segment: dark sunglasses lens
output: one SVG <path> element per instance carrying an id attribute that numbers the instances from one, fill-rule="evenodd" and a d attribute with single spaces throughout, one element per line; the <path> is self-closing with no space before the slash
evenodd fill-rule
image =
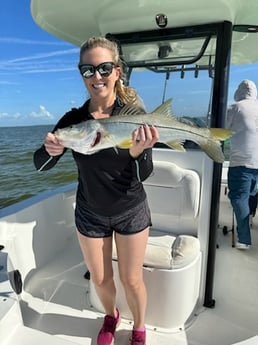
<path id="1" fill-rule="evenodd" d="M 104 64 L 100 64 L 97 68 L 97 69 L 101 76 L 108 77 L 112 72 L 114 65 L 111 63 L 102 63 Z"/>
<path id="2" fill-rule="evenodd" d="M 93 76 L 95 72 L 94 70 L 94 66 L 90 65 L 83 65 L 81 66 L 80 67 L 80 71 L 83 77 L 85 78 L 89 78 Z"/>
<path id="3" fill-rule="evenodd" d="M 79 68 L 80 70 L 81 75 L 85 78 L 90 78 L 93 76 L 94 76 L 96 70 L 98 71 L 100 75 L 104 77 L 108 77 L 112 72 L 114 65 L 112 62 L 106 62 L 101 64 L 96 67 L 90 64 L 81 65 Z"/>

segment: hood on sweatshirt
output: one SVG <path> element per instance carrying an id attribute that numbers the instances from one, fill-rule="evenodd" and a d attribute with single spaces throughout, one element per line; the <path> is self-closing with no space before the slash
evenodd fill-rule
<path id="1" fill-rule="evenodd" d="M 243 80 L 239 85 L 234 95 L 234 99 L 236 102 L 240 101 L 244 99 L 256 99 L 257 97 L 257 88 L 254 82 L 250 80 Z"/>

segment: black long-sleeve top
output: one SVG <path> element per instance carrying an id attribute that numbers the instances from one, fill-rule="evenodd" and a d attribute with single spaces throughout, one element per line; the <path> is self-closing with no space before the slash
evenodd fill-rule
<path id="1" fill-rule="evenodd" d="M 111 216 L 119 214 L 125 210 L 135 206 L 145 199 L 146 195 L 142 183 L 151 173 L 153 169 L 152 154 L 152 149 L 147 149 L 136 159 L 131 157 L 128 149 L 117 149 L 109 148 L 90 155 L 85 155 L 72 150 L 73 157 L 77 165 L 78 171 L 78 185 L 76 199 L 77 206 L 88 209 L 100 215 L 107 216 Z M 74 108 L 63 116 L 58 122 L 52 131 L 53 133 L 59 128 L 64 128 L 68 126 L 92 119 L 92 117 L 88 110 L 89 100 L 79 108 Z M 67 150 L 66 148 L 62 155 L 52 157 L 47 152 L 43 144 L 34 154 L 34 163 L 37 170 L 42 171 L 51 169 L 58 161 Z M 111 116 L 117 115 L 124 105 L 117 98 Z"/>

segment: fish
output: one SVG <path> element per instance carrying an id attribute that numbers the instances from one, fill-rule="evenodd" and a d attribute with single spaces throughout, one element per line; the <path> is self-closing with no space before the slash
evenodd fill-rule
<path id="1" fill-rule="evenodd" d="M 184 152 L 185 149 L 183 145 L 186 140 L 194 142 L 215 162 L 222 163 L 225 159 L 222 148 L 221 143 L 232 136 L 235 133 L 231 130 L 223 128 L 217 128 L 199 127 L 182 122 L 175 117 L 172 112 L 172 99 L 168 99 L 150 113 L 146 113 L 142 111 L 137 107 L 129 104 L 122 108 L 118 114 L 110 117 L 98 119 L 91 119 L 72 126 L 61 129 L 57 129 L 54 133 L 60 144 L 77 152 L 88 155 L 96 153 L 104 149 L 111 148 L 118 149 L 116 148 L 126 149 L 130 148 L 132 144 L 132 132 L 138 127 L 142 125 L 147 125 L 156 127 L 159 133 L 159 142 L 164 144 L 174 150 Z"/>

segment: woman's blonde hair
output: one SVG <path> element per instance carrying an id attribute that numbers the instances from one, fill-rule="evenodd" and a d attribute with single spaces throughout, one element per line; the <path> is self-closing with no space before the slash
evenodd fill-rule
<path id="1" fill-rule="evenodd" d="M 82 64 L 83 58 L 84 53 L 89 50 L 94 48 L 99 47 L 107 49 L 111 52 L 114 63 L 116 67 L 120 67 L 121 72 L 120 78 L 116 81 L 115 86 L 115 91 L 117 95 L 123 103 L 127 104 L 128 103 L 137 104 L 138 100 L 138 97 L 136 92 L 133 88 L 123 85 L 123 63 L 119 55 L 119 49 L 117 44 L 113 41 L 109 40 L 104 37 L 91 37 L 81 45 L 80 52 L 79 61 L 79 65 Z"/>

